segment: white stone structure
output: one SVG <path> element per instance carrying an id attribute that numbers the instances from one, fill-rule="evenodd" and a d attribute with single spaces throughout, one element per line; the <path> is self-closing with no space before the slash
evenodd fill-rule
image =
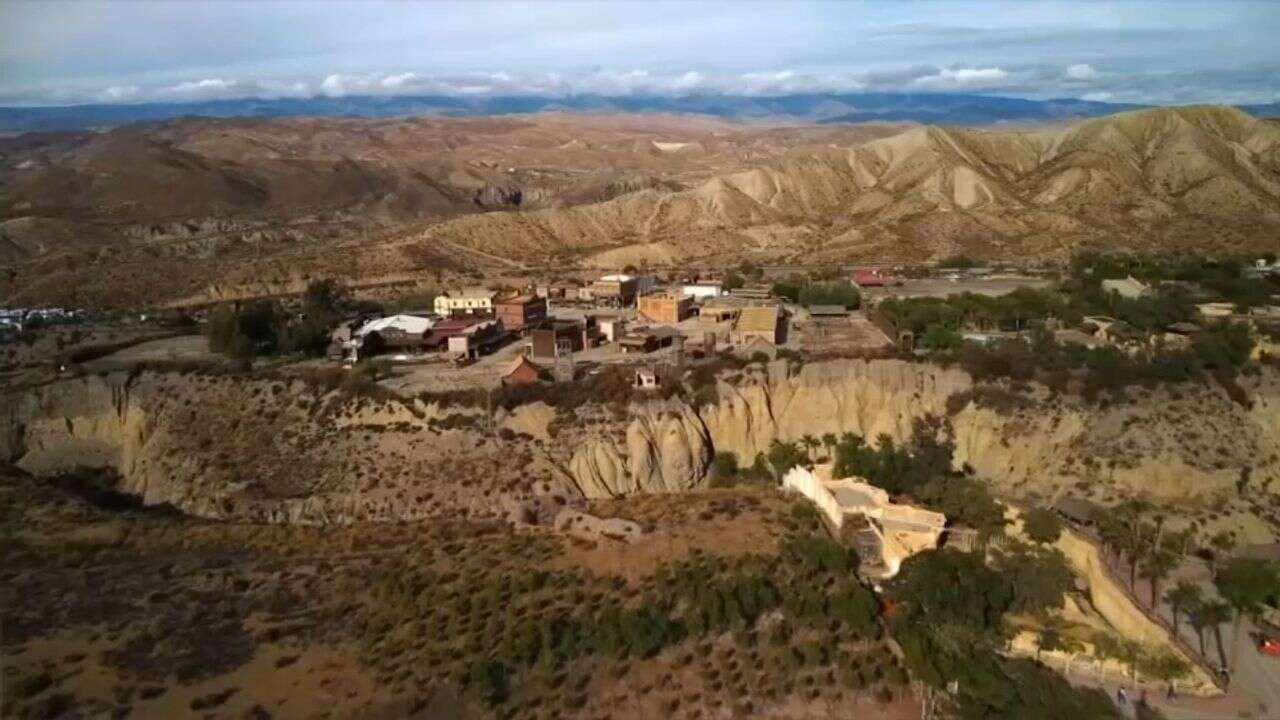
<path id="1" fill-rule="evenodd" d="M 832 479 L 832 464 L 823 464 L 811 470 L 796 466 L 783 477 L 783 487 L 801 494 L 810 499 L 838 531 L 853 516 L 862 517 L 878 540 L 882 578 L 890 578 L 897 574 L 903 561 L 914 554 L 935 548 L 945 528 L 946 517 L 942 514 L 908 505 L 892 503 L 887 493 L 882 489 L 852 478 Z"/>
<path id="2" fill-rule="evenodd" d="M 719 297 L 722 293 L 722 287 L 720 283 L 700 282 L 698 283 L 692 283 L 683 285 L 681 289 L 682 294 L 686 296 L 691 296 L 698 299 L 703 299 Z"/>
<path id="3" fill-rule="evenodd" d="M 1150 286 L 1131 276 L 1121 279 L 1113 279 L 1103 280 L 1101 285 L 1104 292 L 1111 292 L 1116 293 L 1125 298 L 1130 299 L 1136 299 L 1148 295 L 1151 291 Z"/>

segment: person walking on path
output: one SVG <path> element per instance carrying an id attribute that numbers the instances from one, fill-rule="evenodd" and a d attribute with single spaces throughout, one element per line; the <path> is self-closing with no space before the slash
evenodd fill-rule
<path id="1" fill-rule="evenodd" d="M 1119 687 L 1117 690 L 1117 701 L 1120 706 L 1127 706 L 1127 693 L 1123 687 Z"/>

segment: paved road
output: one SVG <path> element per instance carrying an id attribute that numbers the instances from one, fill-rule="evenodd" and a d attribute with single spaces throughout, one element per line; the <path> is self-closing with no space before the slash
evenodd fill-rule
<path id="1" fill-rule="evenodd" d="M 1264 717 L 1280 718 L 1280 658 L 1270 657 L 1258 652 L 1252 638 L 1256 630 L 1252 623 L 1246 621 L 1241 636 L 1246 645 L 1240 649 L 1238 665 L 1233 683 L 1265 705 Z M 1224 641 L 1231 642 L 1224 635 Z"/>

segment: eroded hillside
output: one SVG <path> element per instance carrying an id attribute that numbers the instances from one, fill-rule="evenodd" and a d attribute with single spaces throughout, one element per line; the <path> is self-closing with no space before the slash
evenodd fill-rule
<path id="1" fill-rule="evenodd" d="M 775 127 L 686 118 L 553 115 L 518 119 L 359 121 L 185 121 L 92 134 L 19 137 L 0 143 L 0 299 L 7 303 L 122 307 L 199 302 L 299 291 L 310 277 L 339 277 L 350 286 L 371 286 L 472 273 L 540 273 L 568 267 L 731 265 L 745 256 L 774 263 L 919 262 L 959 254 L 1021 262 L 1063 258 L 1082 246 L 1144 251 L 1273 252 L 1280 227 L 1280 126 L 1223 106 L 1140 110 L 1050 130 L 1016 131 L 903 126 Z"/>
<path id="2" fill-rule="evenodd" d="M 670 258 L 712 258 L 746 249 L 779 260 L 866 260 L 919 261 L 959 252 L 988 257 L 1024 259 L 1057 255 L 1085 243 L 1130 249 L 1258 248 L 1271 245 L 1280 222 L 1280 130 L 1241 111 L 1217 106 L 1136 111 L 1087 121 L 1064 129 L 1041 132 L 1008 132 L 922 127 L 860 145 L 785 158 L 745 171 L 716 176 L 696 188 L 676 193 L 643 193 L 563 211 L 496 214 L 446 223 L 425 233 L 423 243 L 451 242 L 528 258 L 557 249 L 569 249 L 587 258 L 631 244 Z"/>
<path id="3" fill-rule="evenodd" d="M 1141 495 L 1207 527 L 1230 528 L 1246 541 L 1268 542 L 1280 527 L 1280 382 L 1271 369 L 1241 379 L 1250 405 L 1237 404 L 1218 386 L 1182 385 L 1140 391 L 1124 402 L 1094 403 L 1032 387 L 1019 392 L 975 384 L 965 372 L 922 363 L 852 360 L 789 366 L 784 362 L 751 366 L 740 376 L 721 378 L 714 402 L 655 401 L 629 407 L 588 404 L 571 411 L 534 403 L 486 415 L 481 408 L 387 397 L 354 397 L 297 379 L 161 374 L 70 379 L 6 395 L 2 454 L 31 473 L 49 475 L 91 465 L 117 469 L 122 490 L 205 517 L 309 524 L 436 517 L 498 518 L 507 516 L 514 502 L 549 493 L 598 498 L 644 493 L 671 493 L 705 487 L 714 452 L 732 452 L 746 465 L 772 441 L 850 432 L 868 438 L 910 439 L 919 419 L 934 417 L 956 448 L 955 460 L 1012 497 L 1079 495 L 1107 504 Z"/>

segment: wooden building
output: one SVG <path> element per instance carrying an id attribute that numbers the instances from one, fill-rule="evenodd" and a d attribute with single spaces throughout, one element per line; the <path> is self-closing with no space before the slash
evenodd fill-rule
<path id="1" fill-rule="evenodd" d="M 520 295 L 512 297 L 504 298 L 495 302 L 495 315 L 509 331 L 524 334 L 545 322 L 548 316 L 546 299 L 531 295 Z"/>

